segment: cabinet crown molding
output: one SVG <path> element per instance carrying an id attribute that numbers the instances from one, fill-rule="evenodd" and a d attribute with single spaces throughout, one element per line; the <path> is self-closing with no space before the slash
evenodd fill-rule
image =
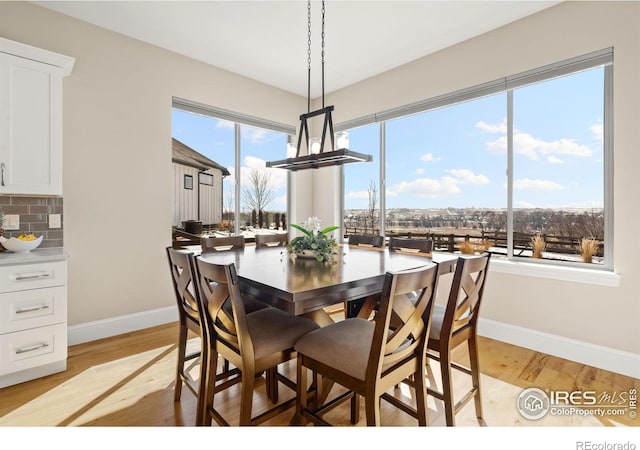
<path id="1" fill-rule="evenodd" d="M 60 54 L 50 51 L 0 37 L 0 52 L 29 59 L 50 65 L 61 69 L 63 76 L 67 76 L 71 74 L 75 60 L 75 58 Z"/>

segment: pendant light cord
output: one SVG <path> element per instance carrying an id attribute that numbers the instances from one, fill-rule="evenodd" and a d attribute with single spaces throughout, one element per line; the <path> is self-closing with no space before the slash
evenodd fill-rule
<path id="1" fill-rule="evenodd" d="M 311 111 L 310 104 L 311 72 L 311 4 L 310 0 L 308 0 L 307 6 L 308 32 L 308 57 L 307 61 L 308 65 L 308 113 L 312 112 Z"/>
<path id="2" fill-rule="evenodd" d="M 325 4 L 324 0 L 322 2 L 322 22 L 321 41 L 321 45 L 322 79 L 322 108 L 325 109 L 324 91 L 325 93 Z"/>

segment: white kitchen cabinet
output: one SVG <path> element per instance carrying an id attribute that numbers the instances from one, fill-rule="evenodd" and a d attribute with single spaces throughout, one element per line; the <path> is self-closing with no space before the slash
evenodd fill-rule
<path id="1" fill-rule="evenodd" d="M 50 257 L 41 262 L 37 253 L 17 257 L 22 259 L 20 264 L 0 265 L 0 388 L 66 370 L 67 348 L 67 260 L 56 260 L 63 256 L 60 252 L 52 249 L 43 254 Z M 10 263 L 14 255 L 2 255 L 1 264 Z"/>
<path id="2" fill-rule="evenodd" d="M 62 195 L 62 78 L 70 73 L 75 59 L 44 50 L 0 38 L 0 194 Z"/>

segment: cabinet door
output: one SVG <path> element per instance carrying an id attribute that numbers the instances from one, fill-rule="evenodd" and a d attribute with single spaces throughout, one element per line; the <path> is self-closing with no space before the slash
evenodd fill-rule
<path id="1" fill-rule="evenodd" d="M 17 194 L 62 195 L 62 153 L 61 149 L 62 111 L 62 74 L 60 69 L 46 64 L 6 54 L 0 52 L 0 193 Z"/>

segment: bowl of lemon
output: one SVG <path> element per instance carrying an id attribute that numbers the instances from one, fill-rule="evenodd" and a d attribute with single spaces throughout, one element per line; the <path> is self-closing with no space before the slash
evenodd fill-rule
<path id="1" fill-rule="evenodd" d="M 43 239 L 43 235 L 37 237 L 32 233 L 22 233 L 17 237 L 12 237 L 8 239 L 4 237 L 0 237 L 0 244 L 7 250 L 15 253 L 26 252 L 30 251 L 36 248 L 41 244 Z"/>

